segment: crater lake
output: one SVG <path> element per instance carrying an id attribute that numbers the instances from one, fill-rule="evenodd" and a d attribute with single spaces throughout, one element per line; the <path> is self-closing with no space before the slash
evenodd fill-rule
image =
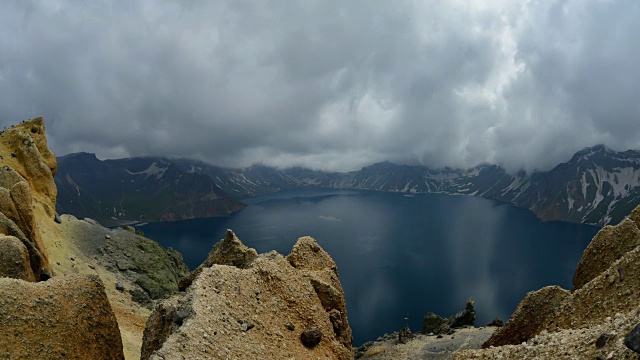
<path id="1" fill-rule="evenodd" d="M 422 317 L 430 311 L 445 317 L 463 309 L 467 300 L 473 297 L 477 315 L 476 326 L 483 326 L 497 316 L 506 321 L 526 293 L 548 285 L 558 285 L 566 289 L 571 289 L 573 273 L 584 250 L 599 228 L 594 226 L 561 222 L 542 222 L 530 211 L 495 201 L 477 197 L 430 194 L 405 195 L 400 193 L 323 189 L 297 189 L 284 191 L 247 200 L 248 208 L 227 218 L 210 218 L 161 223 L 151 223 L 140 226 L 147 236 L 165 247 L 173 247 L 183 254 L 185 262 L 192 270 L 204 260 L 213 245 L 224 236 L 226 229 L 232 229 L 245 245 L 255 248 L 259 253 L 275 250 L 286 255 L 300 236 L 313 236 L 337 263 L 341 282 L 346 295 L 349 321 L 353 331 L 355 346 L 402 328 L 407 315 L 412 332 L 420 331 Z"/>

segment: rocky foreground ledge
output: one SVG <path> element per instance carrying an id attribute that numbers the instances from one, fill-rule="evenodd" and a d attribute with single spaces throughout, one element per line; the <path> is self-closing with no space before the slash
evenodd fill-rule
<path id="1" fill-rule="evenodd" d="M 258 255 L 255 250 L 244 246 L 232 231 L 228 230 L 226 236 L 214 246 L 204 263 L 180 284 L 186 291 L 161 302 L 150 316 L 145 329 L 142 350 L 142 359 L 172 359 L 176 358 L 201 359 L 221 358 L 244 359 L 353 359 L 352 336 L 347 315 L 345 299 L 335 262 L 311 237 L 300 238 L 286 257 L 274 251 Z"/>

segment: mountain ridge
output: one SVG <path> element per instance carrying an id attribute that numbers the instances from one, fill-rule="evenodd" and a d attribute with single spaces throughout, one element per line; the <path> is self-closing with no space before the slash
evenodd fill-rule
<path id="1" fill-rule="evenodd" d="M 563 221 L 601 225 L 618 223 L 636 206 L 640 204 L 640 152 L 635 150 L 618 152 L 607 148 L 602 144 L 578 150 L 569 160 L 547 171 L 537 171 L 530 174 L 523 171 L 511 173 L 498 165 L 482 164 L 466 170 L 450 168 L 434 169 L 419 165 L 403 165 L 385 161 L 366 166 L 359 170 L 346 172 L 328 172 L 297 167 L 285 169 L 278 169 L 262 165 L 255 165 L 242 169 L 224 168 L 193 160 L 152 157 L 105 160 L 104 163 L 117 164 L 146 161 L 145 169 L 137 168 L 138 172 L 151 176 L 153 163 L 172 164 L 179 174 L 204 175 L 223 192 L 236 199 L 246 198 L 298 187 L 315 187 L 371 190 L 406 193 L 436 193 L 477 196 L 497 200 L 531 210 L 543 221 Z M 64 182 L 59 175 L 56 180 L 60 192 L 59 203 L 61 211 L 70 207 L 63 202 L 68 200 L 70 181 Z M 66 173 L 66 158 L 70 156 L 83 159 L 89 158 L 85 152 L 59 158 L 59 167 L 62 174 Z M 128 167 L 129 174 L 134 175 Z"/>
<path id="2" fill-rule="evenodd" d="M 185 171 L 167 158 L 143 158 L 116 160 L 99 160 L 94 154 L 84 153 L 76 153 L 57 158 L 62 170 L 55 178 L 56 186 L 60 187 L 56 209 L 61 213 L 67 213 L 77 216 L 87 216 L 98 219 L 104 223 L 114 224 L 125 221 L 133 222 L 150 221 L 169 221 L 200 217 L 227 216 L 246 207 L 243 203 L 229 196 L 215 184 L 209 176 L 191 171 Z"/>

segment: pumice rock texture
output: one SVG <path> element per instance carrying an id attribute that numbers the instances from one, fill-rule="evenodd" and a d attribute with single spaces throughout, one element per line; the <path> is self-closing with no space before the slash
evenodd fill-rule
<path id="1" fill-rule="evenodd" d="M 51 272 L 47 256 L 36 219 L 35 211 L 42 210 L 49 216 L 54 217 L 55 211 L 56 188 L 52 178 L 57 170 L 55 156 L 47 147 L 43 118 L 36 118 L 11 127 L 0 134 L 0 214 L 0 232 L 6 235 L 14 236 L 22 242 L 29 255 L 29 265 L 31 272 L 24 275 L 23 280 L 34 281 L 39 279 L 44 269 L 46 278 Z"/>
<path id="2" fill-rule="evenodd" d="M 33 283 L 15 279 L 0 278 L 0 354 L 10 359 L 123 359 L 122 345 L 116 319 L 110 306 L 101 281 L 95 276 L 80 275 L 57 276 L 45 282 Z"/>
<path id="3" fill-rule="evenodd" d="M 636 223 L 632 220 L 628 218 L 615 226 L 606 226 L 600 230 L 585 250 L 583 255 L 576 269 L 573 280 L 573 290 L 579 289 L 604 271 L 615 261 L 633 249 L 640 245 L 640 231 Z"/>
<path id="4" fill-rule="evenodd" d="M 223 239 L 213 247 L 207 259 L 183 285 L 184 292 L 160 302 L 150 316 L 144 332 L 141 359 L 157 358 L 222 359 L 230 358 L 245 359 L 353 359 L 352 336 L 347 315 L 344 293 L 338 277 L 337 266 L 331 257 L 310 237 L 299 238 L 288 257 L 275 252 L 259 254 L 243 245 L 230 229 Z"/>
<path id="5" fill-rule="evenodd" d="M 56 221 L 55 205 L 57 191 L 53 179 L 57 168 L 55 156 L 47 147 L 43 118 L 36 118 L 15 125 L 0 133 L 0 357 L 14 359 L 124 359 L 122 340 L 116 318 L 100 278 L 87 272 L 80 273 L 73 256 L 69 254 L 71 248 L 69 238 L 62 235 Z M 70 258 L 73 263 L 68 270 L 60 266 L 54 270 L 51 264 L 60 264 L 61 258 Z M 52 253 L 55 260 L 50 263 Z M 85 265 L 84 260 L 76 263 Z"/>

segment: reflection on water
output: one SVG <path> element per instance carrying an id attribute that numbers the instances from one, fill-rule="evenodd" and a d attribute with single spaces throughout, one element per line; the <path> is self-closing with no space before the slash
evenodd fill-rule
<path id="1" fill-rule="evenodd" d="M 192 269 L 202 262 L 213 244 L 223 237 L 226 228 L 232 229 L 245 244 L 261 252 L 276 250 L 287 255 L 298 237 L 312 235 L 337 263 L 347 299 L 349 318 L 357 345 L 385 333 L 401 329 L 407 312 L 412 331 L 418 331 L 424 313 L 431 311 L 446 316 L 461 310 L 469 297 L 476 299 L 477 325 L 484 325 L 497 315 L 506 320 L 527 292 L 554 283 L 569 289 L 575 267 L 585 247 L 599 228 L 591 226 L 558 222 L 542 223 L 528 211 L 482 198 L 428 194 L 405 198 L 402 194 L 333 190 L 304 189 L 283 192 L 253 199 L 245 210 L 227 219 L 200 219 L 170 223 L 151 223 L 142 227 L 145 233 L 165 246 L 172 246 L 183 254 L 186 262 Z"/>

